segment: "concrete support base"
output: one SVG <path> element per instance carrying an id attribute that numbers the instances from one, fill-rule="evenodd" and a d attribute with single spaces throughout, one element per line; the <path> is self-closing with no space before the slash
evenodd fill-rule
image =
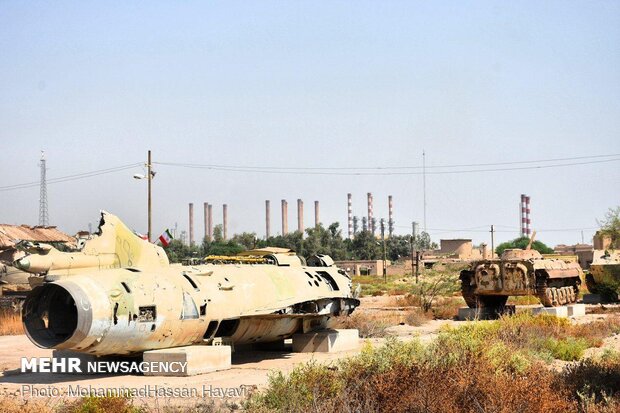
<path id="1" fill-rule="evenodd" d="M 499 318 L 502 315 L 510 315 L 515 314 L 516 309 L 514 305 L 507 305 L 502 308 L 490 308 L 486 307 L 476 308 L 463 307 L 459 308 L 457 316 L 458 320 L 462 321 L 473 320 L 491 320 Z"/>
<path id="2" fill-rule="evenodd" d="M 560 306 L 558 307 L 539 307 L 532 309 L 532 314 L 537 315 L 544 314 L 553 315 L 557 317 L 568 318 L 568 310 L 567 306 Z"/>
<path id="3" fill-rule="evenodd" d="M 177 371 L 145 373 L 145 375 L 154 376 L 191 376 L 215 371 L 231 369 L 231 347 L 226 345 L 208 346 L 197 345 L 199 346 L 190 346 L 147 351 L 143 353 L 143 362 L 162 362 L 166 363 L 175 362 L 180 363 L 174 366 L 176 370 L 182 363 L 186 363 L 181 371 Z"/>
<path id="4" fill-rule="evenodd" d="M 568 317 L 578 317 L 585 316 L 586 312 L 585 304 L 571 304 L 573 305 L 568 305 L 566 306 L 568 311 Z"/>
<path id="5" fill-rule="evenodd" d="M 315 332 L 303 334 L 297 334 L 293 335 L 293 352 L 328 352 L 326 353 L 357 350 L 359 347 L 359 331 L 356 329 L 337 329 L 335 330 L 323 330 Z"/>

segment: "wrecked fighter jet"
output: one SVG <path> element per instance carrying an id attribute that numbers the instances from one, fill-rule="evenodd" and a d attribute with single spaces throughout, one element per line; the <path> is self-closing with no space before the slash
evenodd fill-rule
<path id="1" fill-rule="evenodd" d="M 49 266 L 44 284 L 33 289 L 24 303 L 23 322 L 27 336 L 39 347 L 76 351 L 96 355 L 131 355 L 150 350 L 198 344 L 208 344 L 218 337 L 225 338 L 236 344 L 280 341 L 297 333 L 332 327 L 337 315 L 349 315 L 360 303 L 351 291 L 351 280 L 344 271 L 337 268 L 329 256 L 313 256 L 306 265 L 290 250 L 266 249 L 247 252 L 232 264 L 209 263 L 205 265 L 189 266 L 170 264 L 162 248 L 137 237 L 115 216 L 103 211 L 99 233 L 85 245 L 80 257 L 68 254 L 41 264 L 30 254 L 30 265 Z M 55 264 L 64 269 L 54 272 Z"/>

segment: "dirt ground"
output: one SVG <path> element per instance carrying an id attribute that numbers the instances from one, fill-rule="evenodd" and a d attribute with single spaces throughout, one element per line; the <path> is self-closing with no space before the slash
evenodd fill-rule
<path id="1" fill-rule="evenodd" d="M 176 405 L 196 401 L 195 397 L 201 397 L 206 401 L 214 400 L 217 404 L 226 401 L 233 402 L 243 398 L 250 392 L 267 385 L 270 372 L 277 370 L 289 373 L 297 364 L 313 360 L 322 363 L 329 363 L 341 358 L 351 356 L 357 352 L 329 353 L 294 353 L 290 351 L 263 351 L 240 349 L 232 355 L 232 369 L 190 377 L 159 377 L 136 375 L 90 375 L 35 373 L 20 373 L 21 357 L 51 357 L 53 351 L 37 348 L 25 335 L 0 337 L 0 396 L 18 397 L 27 400 L 36 400 L 52 406 L 68 397 L 68 392 L 123 388 L 138 389 L 144 397 L 135 397 L 136 403 L 159 406 Z M 399 325 L 388 328 L 385 332 L 402 340 L 407 340 L 417 336 L 423 342 L 430 342 L 442 327 L 449 325 L 456 326 L 464 322 L 449 320 L 431 320 L 420 326 Z M 384 310 L 394 304 L 393 297 L 369 297 L 363 299 L 359 311 L 371 312 Z M 620 351 L 620 334 L 606 339 L 604 347 L 588 350 L 586 355 L 591 356 L 602 353 L 607 347 Z M 584 317 L 573 321 L 581 323 L 605 318 L 606 314 L 589 314 Z M 381 345 L 385 338 L 374 338 L 367 340 L 374 345 Z M 179 397 L 193 391 L 191 399 Z M 163 391 L 176 391 L 177 395 L 162 394 Z"/>

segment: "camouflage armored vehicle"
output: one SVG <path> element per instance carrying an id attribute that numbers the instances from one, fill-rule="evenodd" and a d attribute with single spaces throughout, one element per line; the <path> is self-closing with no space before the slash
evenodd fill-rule
<path id="1" fill-rule="evenodd" d="M 591 293 L 603 295 L 605 299 L 612 301 L 617 301 L 620 288 L 620 250 L 595 250 L 592 262 L 590 266 L 589 272 L 586 276 L 586 285 Z"/>
<path id="2" fill-rule="evenodd" d="M 482 260 L 473 262 L 468 269 L 461 271 L 460 276 L 462 294 L 469 308 L 486 307 L 500 307 L 504 306 L 509 296 L 535 295 L 545 307 L 557 306 L 576 302 L 583 273 L 579 264 L 572 262 L 568 263 L 562 260 L 545 258 L 537 251 L 531 249 L 529 245 L 526 250 L 518 249 L 506 249 L 499 259 Z"/>

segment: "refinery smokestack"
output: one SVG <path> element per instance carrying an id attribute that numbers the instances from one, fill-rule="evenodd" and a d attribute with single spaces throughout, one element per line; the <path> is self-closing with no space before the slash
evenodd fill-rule
<path id="1" fill-rule="evenodd" d="M 204 206 L 204 210 L 203 212 L 205 224 L 205 239 L 209 240 L 209 203 L 207 202 L 205 202 L 203 206 Z"/>
<path id="2" fill-rule="evenodd" d="M 347 205 L 348 227 L 348 235 L 349 239 L 353 239 L 354 232 L 353 223 L 352 202 L 352 194 L 348 192 L 347 197 Z"/>
<path id="3" fill-rule="evenodd" d="M 370 193 L 367 193 L 367 211 L 368 209 L 367 216 L 367 223 L 370 233 L 371 231 L 374 236 L 375 230 L 375 226 L 373 223 L 373 200 L 372 193 L 368 192 Z"/>
<path id="4" fill-rule="evenodd" d="M 193 203 L 189 203 L 189 245 L 192 246 L 194 245 L 194 233 L 193 212 Z"/>
<path id="5" fill-rule="evenodd" d="M 302 233 L 302 235 L 304 230 L 303 219 L 303 202 L 301 199 L 297 199 L 297 205 L 298 225 L 298 231 Z"/>
<path id="6" fill-rule="evenodd" d="M 315 209 L 315 228 L 318 228 L 320 222 L 319 213 L 319 201 L 315 201 L 314 203 Z"/>
<path id="7" fill-rule="evenodd" d="M 520 212 L 521 218 L 521 236 L 530 236 L 531 232 L 530 225 L 531 224 L 530 217 L 530 197 L 524 194 L 521 194 L 521 201 L 520 206 L 521 214 Z"/>
<path id="8" fill-rule="evenodd" d="M 213 235 L 213 223 L 212 206 L 210 203 L 208 206 L 208 240 L 211 241 L 212 241 Z"/>
<path id="9" fill-rule="evenodd" d="M 388 195 L 388 225 L 389 237 L 391 238 L 393 235 L 394 230 L 393 209 L 393 200 L 392 195 Z"/>
<path id="10" fill-rule="evenodd" d="M 270 236 L 270 201 L 266 199 L 265 203 L 266 223 L 266 238 L 267 240 Z"/>
<path id="11" fill-rule="evenodd" d="M 223 204 L 223 232 L 222 237 L 223 235 L 223 240 L 226 241 L 227 239 L 227 233 L 228 215 L 228 211 L 227 204 Z"/>
<path id="12" fill-rule="evenodd" d="M 288 232 L 288 206 L 287 201 L 283 199 L 281 202 L 282 225 L 282 235 L 286 235 Z"/>

